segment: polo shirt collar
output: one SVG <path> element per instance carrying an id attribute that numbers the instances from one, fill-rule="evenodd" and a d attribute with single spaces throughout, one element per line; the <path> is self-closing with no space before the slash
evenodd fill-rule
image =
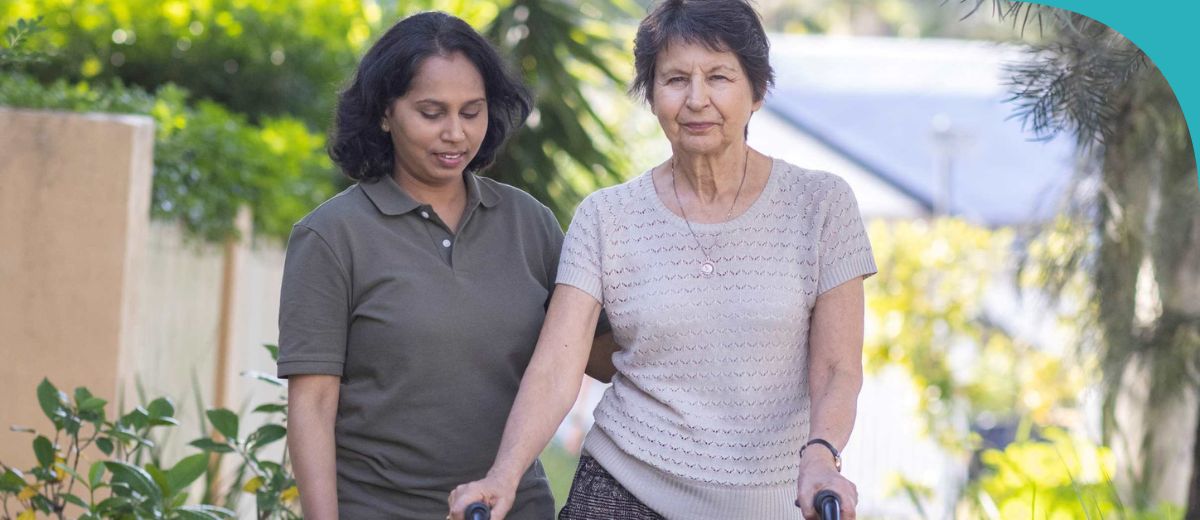
<path id="1" fill-rule="evenodd" d="M 416 209 L 422 205 L 405 192 L 395 181 L 391 176 L 383 176 L 371 182 L 359 182 L 360 187 L 380 212 L 386 215 L 401 215 Z M 468 172 L 464 172 L 464 180 L 467 192 L 467 207 L 471 208 L 478 204 L 488 208 L 494 207 L 500 200 L 500 194 L 488 183 L 480 182 L 477 176 Z"/>
<path id="2" fill-rule="evenodd" d="M 500 195 L 490 183 L 481 182 L 478 176 L 472 173 L 464 173 L 467 192 L 468 207 L 477 201 L 487 208 L 494 207 L 500 200 Z"/>

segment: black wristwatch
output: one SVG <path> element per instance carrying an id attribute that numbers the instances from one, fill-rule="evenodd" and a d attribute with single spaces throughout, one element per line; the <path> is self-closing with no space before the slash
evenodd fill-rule
<path id="1" fill-rule="evenodd" d="M 801 448 L 800 455 L 802 457 L 805 450 L 810 446 L 816 444 L 823 446 L 829 450 L 833 456 L 835 469 L 840 473 L 842 468 L 842 459 L 838 450 L 829 442 L 823 439 L 815 438 L 810 440 Z"/>

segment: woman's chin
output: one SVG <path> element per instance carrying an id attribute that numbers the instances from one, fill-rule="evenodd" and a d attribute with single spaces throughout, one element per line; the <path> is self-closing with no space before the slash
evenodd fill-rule
<path id="1" fill-rule="evenodd" d="M 699 138 L 695 137 L 685 137 L 678 142 L 674 148 L 689 155 L 708 155 L 721 153 L 727 150 L 732 143 L 726 142 L 718 136 L 704 136 Z"/>

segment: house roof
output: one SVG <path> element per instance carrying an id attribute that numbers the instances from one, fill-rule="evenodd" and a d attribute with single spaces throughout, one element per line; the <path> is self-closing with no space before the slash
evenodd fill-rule
<path id="1" fill-rule="evenodd" d="M 1074 141 L 1068 134 L 1040 141 L 1014 115 L 1015 106 L 1003 86 L 1004 64 L 1022 58 L 1019 48 L 950 40 L 903 40 L 872 38 L 847 39 L 785 36 L 772 36 L 772 63 L 777 72 L 777 86 L 765 102 L 766 109 L 836 150 L 932 211 L 947 204 L 950 212 L 985 225 L 1010 225 L 1052 217 L 1074 170 Z"/>

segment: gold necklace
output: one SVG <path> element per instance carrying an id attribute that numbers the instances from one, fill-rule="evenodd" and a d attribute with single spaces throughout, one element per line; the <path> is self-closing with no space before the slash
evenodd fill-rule
<path id="1" fill-rule="evenodd" d="M 692 228 L 684 207 L 678 194 L 675 180 L 674 157 L 672 157 L 670 162 L 672 191 L 688 230 L 704 257 L 704 261 L 699 269 L 704 276 L 711 276 L 715 271 L 715 265 L 710 255 L 709 250 L 704 247 Z M 726 215 L 726 220 L 731 219 L 747 175 L 748 169 L 748 161 L 749 147 L 747 146 L 744 160 L 743 173 L 732 203 Z M 715 248 L 716 243 L 712 244 Z"/>

